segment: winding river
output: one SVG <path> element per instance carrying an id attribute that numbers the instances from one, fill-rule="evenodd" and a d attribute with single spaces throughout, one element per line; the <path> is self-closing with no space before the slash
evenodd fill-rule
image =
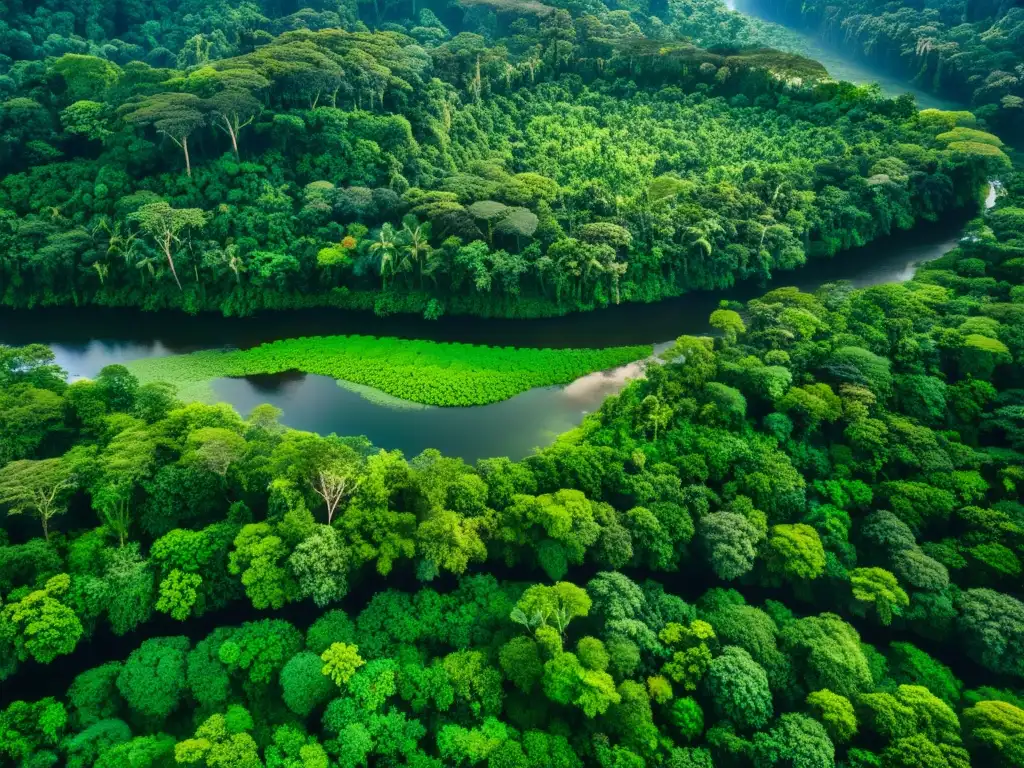
<path id="1" fill-rule="evenodd" d="M 956 244 L 962 220 L 936 225 L 925 225 L 841 254 L 831 261 L 813 262 L 798 271 L 780 274 L 767 284 L 742 283 L 727 291 L 694 293 L 655 304 L 627 304 L 595 312 L 541 320 L 484 320 L 455 317 L 433 322 L 407 317 L 379 318 L 368 314 L 323 310 L 233 318 L 99 309 L 0 311 L 0 344 L 43 343 L 52 347 L 58 363 L 74 378 L 95 376 L 104 365 L 207 348 L 244 347 L 295 336 L 355 333 L 498 345 L 546 347 L 591 347 L 639 343 L 666 345 L 678 335 L 709 332 L 708 317 L 721 299 L 748 300 L 775 286 L 792 285 L 810 291 L 829 281 L 846 280 L 859 287 L 910 279 L 917 264 L 939 257 Z M 579 423 L 584 415 L 643 371 L 640 363 L 591 374 L 562 387 L 537 388 L 502 402 L 479 407 L 445 408 L 419 406 L 396 407 L 369 401 L 328 377 L 295 373 L 219 380 L 214 383 L 215 395 L 245 414 L 262 402 L 282 408 L 285 425 L 323 433 L 364 434 L 376 445 L 414 455 L 429 447 L 469 460 L 498 455 L 521 458 Z"/>
<path id="2" fill-rule="evenodd" d="M 694 293 L 655 304 L 627 304 L 600 311 L 539 320 L 486 320 L 452 317 L 430 322 L 408 317 L 379 318 L 365 313 L 318 310 L 262 315 L 243 319 L 93 308 L 20 311 L 0 310 L 0 343 L 20 345 L 35 342 L 47 343 L 72 378 L 93 377 L 107 364 L 213 348 L 246 348 L 277 339 L 311 335 L 362 334 L 521 347 L 595 347 L 640 343 L 666 346 L 678 335 L 708 332 L 708 316 L 722 299 L 748 300 L 771 288 L 789 284 L 810 291 L 829 281 L 846 280 L 859 287 L 911 279 L 917 265 L 940 256 L 956 244 L 963 220 L 919 227 L 838 255 L 831 261 L 813 262 L 796 272 L 778 274 L 769 284 L 742 283 L 727 291 Z M 606 398 L 642 372 L 642 364 L 636 363 L 613 370 L 591 374 L 562 387 L 537 388 L 495 405 L 444 409 L 403 403 L 400 407 L 373 402 L 327 377 L 295 372 L 215 381 L 214 394 L 246 415 L 257 404 L 269 403 L 283 410 L 283 423 L 302 430 L 366 435 L 377 446 L 414 455 L 429 447 L 470 461 L 489 456 L 523 457 L 576 425 Z M 955 107 L 821 44 L 810 36 L 791 30 L 792 50 L 820 60 L 834 77 L 860 83 L 879 82 L 887 96 L 911 91 L 923 107 Z M 729 7 L 756 16 L 756 0 L 726 0 Z M 989 208 L 996 198 L 994 185 L 985 204 Z"/>
<path id="3" fill-rule="evenodd" d="M 810 292 L 826 282 L 845 280 L 858 287 L 909 280 L 918 265 L 941 256 L 957 243 L 966 214 L 960 219 L 919 227 L 841 254 L 831 261 L 813 262 L 795 273 L 781 273 L 767 284 L 743 283 L 727 291 L 696 293 L 650 305 L 624 305 L 597 312 L 549 319 L 505 321 L 447 317 L 431 322 L 405 317 L 379 318 L 371 315 L 324 310 L 269 314 L 243 319 L 93 308 L 71 309 L 0 310 L 0 343 L 18 345 L 36 342 L 48 344 L 72 378 L 95 376 L 105 365 L 212 348 L 245 348 L 269 341 L 305 335 L 358 334 L 531 347 L 594 347 L 638 343 L 667 346 L 676 335 L 709 332 L 708 317 L 721 299 L 748 300 L 771 288 L 791 285 Z M 245 413 L 261 402 L 282 408 L 284 423 L 299 429 L 365 435 L 381 448 L 400 449 L 411 457 L 429 446 L 470 461 L 487 456 L 522 457 L 572 427 L 630 379 L 643 374 L 641 363 L 589 375 L 563 387 L 538 388 L 497 404 L 470 408 L 392 407 L 369 401 L 326 377 L 296 373 L 216 381 L 215 395 Z M 123 658 L 146 637 L 183 633 L 183 626 L 159 616 L 141 631 L 117 638 L 105 631 L 45 668 L 29 663 L 0 688 L 0 707 L 19 696 L 30 686 L 33 697 L 62 694 L 76 673 L 109 660 Z M 793 33 L 803 39 L 793 51 L 821 60 L 834 77 L 859 82 L 878 81 L 887 96 L 912 91 L 922 107 L 955 107 L 822 46 L 808 35 Z M 195 641 L 215 626 L 259 618 L 249 607 L 236 607 L 189 622 L 186 630 Z M 308 604 L 294 604 L 274 615 L 306 627 L 312 615 Z M 955 653 L 950 659 L 961 678 L 972 679 L 970 662 Z M 358 610 L 368 592 L 357 588 L 344 604 L 351 611 Z M 678 580 L 699 595 L 701 574 Z M 997 184 L 991 185 L 984 207 L 994 206 Z"/>
<path id="4" fill-rule="evenodd" d="M 813 59 L 823 64 L 832 78 L 860 84 L 877 83 L 883 94 L 889 97 L 896 97 L 906 93 L 912 93 L 919 107 L 947 110 L 965 109 L 964 105 L 935 95 L 896 77 L 884 69 L 856 57 L 847 51 L 843 51 L 814 35 L 785 25 L 773 18 L 758 4 L 758 0 L 724 0 L 728 9 L 779 27 L 786 30 L 786 34 L 773 41 L 774 46 Z"/>

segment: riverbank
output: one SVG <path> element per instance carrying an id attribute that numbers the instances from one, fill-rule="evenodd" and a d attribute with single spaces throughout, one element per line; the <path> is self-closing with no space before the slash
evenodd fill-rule
<path id="1" fill-rule="evenodd" d="M 855 249 L 839 258 L 815 261 L 795 272 L 780 274 L 769 282 L 747 281 L 722 292 L 695 292 L 678 299 L 649 304 L 622 305 L 588 314 L 541 320 L 476 320 L 448 317 L 429 322 L 407 316 L 376 317 L 372 315 L 321 310 L 290 313 L 267 313 L 244 319 L 105 309 L 0 311 L 0 344 L 45 343 L 53 349 L 57 362 L 74 377 L 94 378 L 103 366 L 214 349 L 249 349 L 281 339 L 318 335 L 369 335 L 507 347 L 585 348 L 658 344 L 683 334 L 709 333 L 708 316 L 723 302 L 744 302 L 776 287 L 793 286 L 810 293 L 826 283 L 845 281 L 856 288 L 911 279 L 916 265 L 938 258 L 957 245 L 966 216 L 892 235 L 871 246 Z M 413 456 L 430 447 L 471 462 L 493 456 L 526 457 L 571 429 L 639 372 L 630 366 L 592 373 L 565 386 L 537 387 L 500 402 L 470 407 L 402 407 L 342 387 L 331 377 L 296 372 L 217 379 L 210 383 L 214 400 L 227 402 L 244 414 L 265 403 L 281 409 L 284 424 L 305 431 L 367 436 L 375 445 Z"/>

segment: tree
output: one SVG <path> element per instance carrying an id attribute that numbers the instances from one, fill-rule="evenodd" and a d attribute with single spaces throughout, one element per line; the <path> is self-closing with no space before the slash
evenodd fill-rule
<path id="1" fill-rule="evenodd" d="M 511 616 L 512 620 L 532 630 L 542 626 L 552 626 L 563 636 L 568 625 L 574 618 L 587 616 L 592 605 L 592 600 L 582 588 L 567 582 L 559 582 L 552 586 L 535 585 L 528 588 L 516 604 Z"/>
<path id="2" fill-rule="evenodd" d="M 206 214 L 198 208 L 175 209 L 165 201 L 146 204 L 130 215 L 129 219 L 137 223 L 141 231 L 152 238 L 165 257 L 179 289 L 183 289 L 176 270 L 174 259 L 174 254 L 191 228 L 202 229 L 206 223 Z"/>
<path id="3" fill-rule="evenodd" d="M 248 732 L 253 726 L 253 721 L 247 710 L 239 706 L 230 706 L 225 714 L 215 714 L 204 721 L 197 729 L 193 738 L 180 741 L 174 748 L 175 761 L 180 765 L 205 766 L 212 768 L 227 766 L 234 768 L 262 768 L 263 764 L 259 757 L 257 743 Z"/>
<path id="4" fill-rule="evenodd" d="M 402 247 L 408 261 L 414 265 L 417 275 L 418 286 L 422 289 L 423 285 L 423 270 L 424 264 L 429 257 L 431 249 L 429 242 L 430 230 L 430 222 L 423 224 L 414 221 L 412 226 L 408 221 L 403 221 L 403 228 L 399 234 L 402 242 Z"/>
<path id="5" fill-rule="evenodd" d="M 487 227 L 487 238 L 489 244 L 493 243 L 493 231 L 494 223 L 501 220 L 507 215 L 509 208 L 505 204 L 491 200 L 481 200 L 474 203 L 467 208 L 470 215 L 477 219 L 486 223 Z"/>
<path id="6" fill-rule="evenodd" d="M 987 668 L 996 672 L 1020 677 L 1024 676 L 1024 604 L 1013 597 L 990 589 L 972 589 L 964 591 L 958 602 L 960 614 L 958 626 L 969 656 Z"/>
<path id="7" fill-rule="evenodd" d="M 882 767 L 887 768 L 963 768 L 970 765 L 970 757 L 967 751 L 961 747 L 947 744 L 935 744 L 922 734 L 916 734 L 893 742 L 882 752 Z"/>
<path id="8" fill-rule="evenodd" d="M 717 309 L 711 313 L 709 323 L 712 327 L 721 332 L 727 343 L 734 344 L 740 334 L 745 333 L 746 328 L 740 315 L 733 310 L 725 309 Z"/>
<path id="9" fill-rule="evenodd" d="M 67 86 L 67 93 L 70 100 L 75 101 L 86 99 L 102 100 L 106 90 L 116 83 L 124 73 L 116 64 L 103 58 L 70 53 L 66 53 L 51 64 L 51 70 L 63 78 Z"/>
<path id="10" fill-rule="evenodd" d="M 710 665 L 704 683 L 719 716 L 730 720 L 740 729 L 762 729 L 773 716 L 772 696 L 765 670 L 753 660 L 748 652 L 735 646 L 726 646 Z"/>
<path id="11" fill-rule="evenodd" d="M 47 764 L 52 765 L 58 763 L 58 757 L 49 749 L 57 747 L 67 722 L 67 713 L 63 705 L 50 696 L 35 702 L 15 701 L 0 713 L 0 756 L 20 765 Z"/>
<path id="12" fill-rule="evenodd" d="M 287 707 L 297 715 L 304 718 L 309 716 L 315 709 L 324 704 L 337 692 L 330 678 L 323 673 L 324 664 L 320 656 L 310 651 L 301 651 L 290 659 L 281 670 L 280 679 L 282 691 L 282 699 Z"/>
<path id="13" fill-rule="evenodd" d="M 129 707 L 141 716 L 160 725 L 181 704 L 186 686 L 186 658 L 190 645 L 186 637 L 164 637 L 143 641 L 139 648 L 130 654 L 117 678 L 117 687 Z"/>
<path id="14" fill-rule="evenodd" d="M 105 579 L 112 594 L 117 596 L 116 600 L 110 601 L 107 608 L 108 619 L 115 634 L 122 635 L 133 630 L 148 619 L 152 613 L 154 596 L 154 575 L 149 563 L 141 557 L 138 544 L 132 543 L 120 548 L 109 552 Z"/>
<path id="15" fill-rule="evenodd" d="M 822 725 L 808 716 L 796 713 L 788 713 L 781 716 L 777 724 L 768 731 L 755 734 L 753 742 L 754 764 L 761 766 L 785 766 L 789 768 L 830 768 L 834 765 L 835 755 L 834 746 Z"/>
<path id="16" fill-rule="evenodd" d="M 123 702 L 116 687 L 116 681 L 122 666 L 122 662 L 108 662 L 77 675 L 68 689 L 67 696 L 70 707 L 72 722 L 81 727 L 87 727 L 116 716 L 123 707 Z"/>
<path id="17" fill-rule="evenodd" d="M 980 755 L 982 760 L 990 760 L 992 765 L 1004 768 L 1021 765 L 1024 758 L 1024 711 L 1010 703 L 1002 701 L 981 701 L 963 712 L 965 738 L 974 755 Z"/>
<path id="18" fill-rule="evenodd" d="M 179 621 L 184 621 L 189 617 L 198 598 L 202 577 L 198 574 L 186 573 L 174 568 L 159 585 L 160 596 L 155 605 L 156 610 L 168 614 L 173 618 Z"/>
<path id="19" fill-rule="evenodd" d="M 747 518 L 740 514 L 732 512 L 714 512 L 701 518 L 698 528 L 699 537 L 709 562 L 716 575 L 723 579 L 730 580 L 736 579 L 750 571 L 753 567 L 757 552 L 756 548 L 763 535 Z"/>
<path id="20" fill-rule="evenodd" d="M 262 111 L 262 104 L 247 90 L 233 86 L 215 94 L 206 100 L 205 106 L 215 118 L 214 125 L 229 135 L 236 160 L 239 156 L 238 139 L 241 130 L 251 124 Z"/>
<path id="21" fill-rule="evenodd" d="M 770 529 L 767 544 L 769 550 L 768 567 L 774 572 L 796 580 L 809 580 L 816 579 L 824 573 L 826 563 L 825 552 L 817 531 L 809 525 L 800 523 L 791 525 L 782 524 L 774 526 Z"/>
<path id="22" fill-rule="evenodd" d="M 713 628 L 705 621 L 695 620 L 687 627 L 675 622 L 668 622 L 658 634 L 658 639 L 672 650 L 671 658 L 662 668 L 663 673 L 676 682 L 682 684 L 685 691 L 695 691 L 712 665 L 712 647 L 717 641 Z"/>
<path id="23" fill-rule="evenodd" d="M 355 454 L 350 452 L 350 455 L 335 459 L 315 471 L 315 475 L 311 481 L 311 485 L 315 493 L 323 499 L 327 507 L 328 526 L 332 523 L 334 515 L 338 507 L 355 493 L 362 481 L 359 471 L 359 462 Z"/>
<path id="24" fill-rule="evenodd" d="M 67 498 L 76 487 L 76 479 L 67 463 L 61 459 L 46 459 L 42 460 L 21 460 L 12 462 L 0 469 L 0 503 L 8 506 L 8 515 L 28 513 L 38 518 L 42 526 L 45 540 L 49 540 L 49 525 L 53 518 L 67 512 Z"/>
<path id="25" fill-rule="evenodd" d="M 193 94 L 181 93 L 158 93 L 148 96 L 141 97 L 122 106 L 118 112 L 130 124 L 154 127 L 160 133 L 171 139 L 184 153 L 187 175 L 191 177 L 191 166 L 188 145 L 188 137 L 206 123 L 203 101 Z"/>
<path id="26" fill-rule="evenodd" d="M 379 259 L 379 271 L 382 282 L 382 287 L 386 289 L 388 277 L 393 276 L 396 270 L 396 261 L 399 245 L 396 232 L 390 223 L 385 223 L 380 229 L 376 238 L 369 247 L 371 253 L 377 254 Z"/>
<path id="27" fill-rule="evenodd" d="M 73 610 L 61 602 L 60 598 L 66 595 L 71 583 L 70 577 L 64 573 L 49 579 L 41 590 L 32 591 L 19 600 L 6 604 L 0 613 L 0 639 L 11 644 L 18 659 L 22 661 L 32 658 L 41 663 L 48 664 L 58 656 L 69 654 L 73 651 L 84 632 L 82 624 Z"/>
<path id="28" fill-rule="evenodd" d="M 674 345 L 660 356 L 670 367 L 674 376 L 691 391 L 695 391 L 712 379 L 717 373 L 717 360 L 713 350 L 713 341 L 708 337 L 681 336 L 675 341 Z"/>
<path id="29" fill-rule="evenodd" d="M 507 678 L 524 693 L 529 694 L 542 676 L 544 669 L 539 650 L 538 644 L 530 638 L 520 636 L 513 638 L 502 647 L 499 653 L 499 663 Z"/>
<path id="30" fill-rule="evenodd" d="M 322 665 L 321 672 L 335 682 L 339 687 L 348 683 L 358 669 L 367 663 L 359 656 L 357 646 L 339 642 L 335 642 L 321 654 Z"/>
<path id="31" fill-rule="evenodd" d="M 949 668 L 912 644 L 904 642 L 892 642 L 889 647 L 888 659 L 890 675 L 897 683 L 923 686 L 952 706 L 960 702 L 962 684 Z"/>
<path id="32" fill-rule="evenodd" d="M 246 623 L 234 631 L 217 649 L 217 657 L 228 669 L 240 674 L 248 684 L 262 687 L 271 685 L 278 680 L 280 672 L 290 658 L 299 652 L 303 645 L 302 635 L 291 623 L 280 619 L 264 619 Z"/>
<path id="33" fill-rule="evenodd" d="M 806 700 L 816 718 L 821 721 L 833 741 L 839 743 L 849 742 L 857 732 L 858 724 L 853 706 L 848 699 L 827 689 L 823 689 L 809 694 Z"/>
<path id="34" fill-rule="evenodd" d="M 873 608 L 880 622 L 888 627 L 894 617 L 899 615 L 910 604 L 908 595 L 899 585 L 897 579 L 892 573 L 881 568 L 873 567 L 871 568 L 858 568 L 851 571 L 850 576 L 853 597 L 855 601 L 854 608 L 857 612 L 865 613 L 869 607 Z"/>
<path id="35" fill-rule="evenodd" d="M 465 572 L 471 562 L 482 562 L 486 560 L 487 550 L 481 534 L 486 532 L 486 521 L 482 518 L 467 518 L 453 512 L 443 511 L 435 514 L 420 524 L 417 531 L 418 547 L 422 556 L 435 570 L 446 570 L 459 575 Z"/>
<path id="36" fill-rule="evenodd" d="M 690 697 L 684 697 L 673 700 L 669 715 L 671 722 L 679 731 L 683 738 L 689 741 L 693 741 L 700 737 L 704 730 L 705 719 L 703 711 L 697 701 Z"/>
<path id="37" fill-rule="evenodd" d="M 232 574 L 240 575 L 247 594 L 256 608 L 280 608 L 292 597 L 298 586 L 283 565 L 289 552 L 281 538 L 268 523 L 257 523 L 244 526 L 235 539 L 235 550 L 230 553 L 229 569 Z"/>
<path id="38" fill-rule="evenodd" d="M 803 680 L 810 691 L 826 688 L 849 699 L 872 687 L 872 676 L 857 631 L 835 614 L 824 613 L 818 616 L 810 616 L 792 621 L 783 626 L 780 633 L 781 647 L 792 659 L 799 678 Z"/>
<path id="39" fill-rule="evenodd" d="M 621 702 L 621 697 L 615 687 L 614 680 L 607 672 L 586 669 L 575 654 L 566 652 L 556 654 L 544 664 L 543 686 L 545 694 L 552 700 L 561 704 L 574 704 L 582 709 L 586 716 L 592 718 L 607 711 L 610 706 Z"/>
<path id="40" fill-rule="evenodd" d="M 203 427 L 189 433 L 187 440 L 185 459 L 194 461 L 209 471 L 223 478 L 231 466 L 242 457 L 246 449 L 246 440 L 232 429 L 221 427 Z"/>
<path id="41" fill-rule="evenodd" d="M 351 555 L 338 531 L 326 525 L 317 525 L 314 531 L 297 545 L 288 559 L 289 564 L 297 579 L 300 593 L 305 597 L 312 597 L 317 606 L 323 607 L 332 602 L 340 601 L 348 592 L 348 571 L 350 567 Z"/>
<path id="42" fill-rule="evenodd" d="M 656 395 L 651 394 L 646 396 L 641 403 L 638 415 L 639 424 L 642 430 L 653 432 L 653 439 L 657 442 L 659 431 L 668 427 L 674 415 L 674 411 L 670 404 L 662 403 Z"/>

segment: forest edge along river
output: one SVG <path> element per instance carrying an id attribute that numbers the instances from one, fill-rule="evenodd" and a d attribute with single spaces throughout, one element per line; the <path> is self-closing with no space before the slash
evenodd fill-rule
<path id="1" fill-rule="evenodd" d="M 104 366 L 139 359 L 211 349 L 249 348 L 275 340 L 305 336 L 355 334 L 503 346 L 550 348 L 587 348 L 653 343 L 657 352 L 679 335 L 709 332 L 708 317 L 722 299 L 746 301 L 776 287 L 793 286 L 809 292 L 828 282 L 847 281 L 858 287 L 910 280 L 917 265 L 940 257 L 957 243 L 966 215 L 960 220 L 921 225 L 824 260 L 812 261 L 797 271 L 778 273 L 767 284 L 749 280 L 724 291 L 695 292 L 653 304 L 624 304 L 593 312 L 531 320 L 507 320 L 447 317 L 432 321 L 406 316 L 377 317 L 369 314 L 327 309 L 269 313 L 243 318 L 141 312 L 137 310 L 92 308 L 0 310 L 0 343 L 19 345 L 37 342 L 52 347 L 58 363 L 74 378 L 95 376 Z M 297 372 L 219 379 L 213 383 L 213 396 L 245 414 L 264 402 L 283 410 L 282 423 L 297 429 L 345 435 L 364 435 L 379 448 L 398 449 L 410 457 L 430 447 L 471 462 L 491 455 L 520 459 L 581 422 L 583 416 L 644 371 L 642 361 L 608 371 L 591 373 L 567 385 L 532 389 L 498 403 L 469 407 L 434 407 L 368 396 L 366 390 L 328 377 Z M 888 97 L 910 91 L 922 107 L 955 108 L 959 106 L 917 89 L 828 46 L 805 33 L 787 27 L 795 44 L 791 50 L 822 62 L 832 77 L 858 83 L 877 82 Z M 726 0 L 729 9 L 765 20 L 751 0 Z M 984 207 L 993 206 L 998 185 L 991 185 Z"/>
<path id="2" fill-rule="evenodd" d="M 939 257 L 958 243 L 962 220 L 919 226 L 825 260 L 816 260 L 793 272 L 778 273 L 767 285 L 750 280 L 725 291 L 697 292 L 654 304 L 625 304 L 589 313 L 534 320 L 487 320 L 447 317 L 434 321 L 398 316 L 384 317 L 333 310 L 317 310 L 234 318 L 106 309 L 44 309 L 0 312 L 0 343 L 19 345 L 36 342 L 51 346 L 60 365 L 74 378 L 95 376 L 104 366 L 136 359 L 224 347 L 247 348 L 278 339 L 315 335 L 356 334 L 521 347 L 596 347 L 644 343 L 661 350 L 678 335 L 709 332 L 708 317 L 722 299 L 746 301 L 774 287 L 794 286 L 809 292 L 828 282 L 849 281 L 855 288 L 911 279 L 917 265 Z M 284 424 L 301 430 L 367 436 L 375 446 L 415 455 L 429 447 L 471 461 L 496 455 L 519 459 L 571 428 L 644 369 L 640 362 L 612 370 L 589 374 L 565 386 L 536 388 L 492 405 L 440 408 L 368 399 L 356 387 L 342 386 L 332 378 L 296 372 L 215 380 L 212 394 L 245 414 L 264 402 L 282 409 Z M 984 205 L 994 205 L 996 185 L 991 186 Z"/>

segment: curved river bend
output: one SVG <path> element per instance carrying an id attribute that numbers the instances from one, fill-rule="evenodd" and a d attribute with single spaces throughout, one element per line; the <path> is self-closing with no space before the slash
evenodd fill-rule
<path id="1" fill-rule="evenodd" d="M 957 243 L 961 221 L 924 225 L 789 273 L 781 273 L 767 284 L 744 283 L 728 291 L 696 293 L 651 305 L 623 305 L 595 312 L 538 320 L 485 320 L 449 316 L 433 322 L 407 317 L 380 318 L 366 314 L 319 310 L 236 318 L 97 309 L 0 311 L 0 344 L 46 343 L 54 350 L 58 362 L 74 378 L 95 376 L 105 365 L 212 348 L 246 348 L 277 339 L 316 335 L 363 334 L 507 346 L 565 348 L 654 343 L 666 347 L 676 336 L 709 332 L 708 317 L 722 299 L 749 300 L 771 288 L 792 285 L 811 292 L 826 282 L 847 280 L 857 287 L 909 280 L 918 264 L 940 257 Z M 214 395 L 245 413 L 265 402 L 281 408 L 285 425 L 309 431 L 367 436 L 375 445 L 414 455 L 429 447 L 470 461 L 489 456 L 523 457 L 579 423 L 583 416 L 642 372 L 642 362 L 590 375 L 562 387 L 537 388 L 500 403 L 477 407 L 443 408 L 404 404 L 400 407 L 373 402 L 327 377 L 295 373 L 217 380 Z M 821 61 L 833 77 L 859 83 L 878 82 L 887 96 L 911 91 L 922 107 L 953 108 L 957 106 L 913 87 L 797 31 L 790 30 L 791 50 Z M 725 0 L 729 8 L 757 17 L 757 0 Z M 995 202 L 995 184 L 984 204 L 990 208 Z"/>
<path id="2" fill-rule="evenodd" d="M 632 304 L 558 318 L 509 321 L 451 317 L 432 322 L 406 317 L 379 318 L 366 314 L 323 310 L 233 318 L 99 309 L 0 311 L 0 344 L 46 343 L 54 350 L 58 363 L 74 377 L 94 377 L 105 365 L 208 348 L 245 347 L 288 337 L 354 333 L 522 347 L 594 347 L 639 343 L 666 344 L 679 335 L 709 332 L 708 317 L 722 299 L 748 300 L 775 286 L 793 285 L 810 292 L 825 283 L 844 279 L 859 287 L 911 279 L 917 264 L 939 257 L 957 243 L 960 221 L 914 229 L 777 277 L 766 285 L 747 282 L 727 291 L 694 293 L 653 305 Z M 562 387 L 537 388 L 500 403 L 476 407 L 444 408 L 407 405 L 401 408 L 370 401 L 327 377 L 297 373 L 216 380 L 215 395 L 245 414 L 258 404 L 269 403 L 283 410 L 283 423 L 307 431 L 366 436 L 377 446 L 414 455 L 429 447 L 470 461 L 489 456 L 523 457 L 579 423 L 583 416 L 642 372 L 642 364 L 636 363 L 614 370 L 591 374 Z"/>

